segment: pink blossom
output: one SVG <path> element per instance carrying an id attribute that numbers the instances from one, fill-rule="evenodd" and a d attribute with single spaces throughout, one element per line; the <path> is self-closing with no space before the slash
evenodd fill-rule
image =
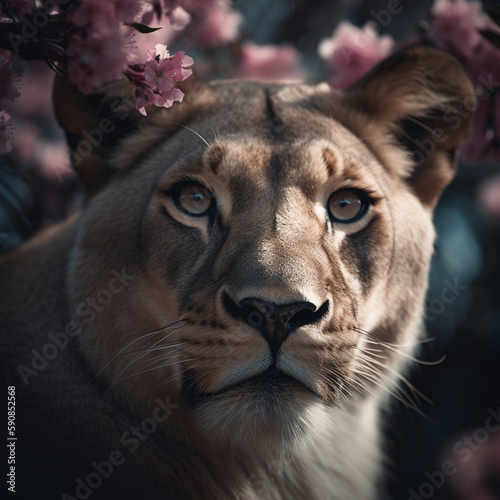
<path id="1" fill-rule="evenodd" d="M 4 155 L 12 150 L 11 136 L 8 131 L 8 126 L 7 122 L 10 120 L 11 116 L 4 110 L 0 110 L 0 155 Z"/>
<path id="2" fill-rule="evenodd" d="M 145 81 L 150 87 L 155 88 L 155 87 L 160 91 L 166 91 L 170 90 L 173 86 L 173 79 L 170 73 L 170 68 L 164 62 L 164 60 L 159 62 L 159 63 L 154 60 L 150 60 L 145 63 L 144 75 Z"/>
<path id="3" fill-rule="evenodd" d="M 15 156 L 15 160 L 21 164 L 26 168 L 30 168 L 37 162 L 37 153 L 38 145 L 41 140 L 41 131 L 39 126 L 28 119 L 26 120 L 21 119 L 17 116 L 15 116 L 16 122 L 16 139 L 13 145 L 13 155 Z"/>
<path id="4" fill-rule="evenodd" d="M 67 54 L 68 58 L 67 67 L 69 80 L 83 93 L 88 93 L 101 86 L 105 83 L 114 79 L 126 68 L 128 60 L 124 45 L 124 40 L 116 24 L 100 25 L 98 30 L 93 31 L 84 37 L 77 33 L 70 38 Z"/>
<path id="5" fill-rule="evenodd" d="M 485 82 L 496 82 L 500 81 L 500 50 L 487 41 L 483 39 L 476 47 L 473 55 L 470 57 L 462 61 L 468 75 L 476 86 L 485 86 Z M 488 83 L 488 87 L 492 84 Z"/>
<path id="6" fill-rule="evenodd" d="M 216 5 L 222 8 L 225 8 L 229 5 L 228 0 L 162 0 L 164 4 L 165 9 L 170 10 L 174 9 L 179 6 L 191 12 L 198 10 L 207 10 L 212 8 Z"/>
<path id="7" fill-rule="evenodd" d="M 186 69 L 194 64 L 194 60 L 190 57 L 186 55 L 184 51 L 177 51 L 170 59 L 170 70 L 172 74 L 175 81 L 179 82 L 184 80 L 192 74 L 192 69 Z"/>
<path id="8" fill-rule="evenodd" d="M 21 84 L 21 77 L 27 68 L 27 64 L 21 60 L 13 53 L 7 50 L 0 49 L 0 102 L 4 99 L 8 99 L 12 101 L 21 95 L 18 90 L 18 88 Z"/>
<path id="9" fill-rule="evenodd" d="M 225 0 L 201 0 L 197 1 L 185 0 L 145 0 L 144 13 L 142 22 L 147 25 L 154 20 L 160 10 L 163 17 L 168 18 L 171 26 L 176 30 L 180 30 L 186 27 L 191 22 L 191 16 L 188 10 L 193 11 L 207 10 L 216 1 L 227 1 Z"/>
<path id="10" fill-rule="evenodd" d="M 183 100 L 184 94 L 181 90 L 173 86 L 170 90 L 155 94 L 155 103 L 154 101 L 155 106 L 168 108 L 172 106 L 175 101 L 181 102 Z"/>
<path id="11" fill-rule="evenodd" d="M 126 23 L 132 23 L 136 21 L 136 18 L 140 12 L 142 7 L 142 0 L 114 0 L 115 18 L 119 21 Z"/>
<path id="12" fill-rule="evenodd" d="M 145 107 L 152 105 L 159 107 L 163 107 L 167 108 L 172 106 L 174 101 L 182 102 L 184 94 L 180 89 L 173 87 L 166 91 L 162 91 L 154 90 L 146 86 L 142 86 L 136 89 L 136 109 L 145 116 L 147 115 Z"/>
<path id="13" fill-rule="evenodd" d="M 58 140 L 54 140 L 46 136 L 43 126 L 38 125 L 28 120 L 21 120 L 16 115 L 16 138 L 13 144 L 12 153 L 15 161 L 20 163 L 26 169 L 30 169 L 36 171 L 37 176 L 40 176 L 49 181 L 59 181 L 68 180 L 74 177 L 75 173 L 71 167 L 68 149 L 66 142 L 62 137 Z M 44 122 L 45 127 L 50 126 L 50 122 Z"/>
<path id="14" fill-rule="evenodd" d="M 178 6 L 182 3 L 182 0 L 163 0 L 160 2 L 160 0 L 149 0 L 150 2 L 151 3 L 161 3 L 164 9 L 168 11 L 175 9 Z"/>
<path id="15" fill-rule="evenodd" d="M 136 108 L 139 112 L 145 116 L 147 115 L 146 110 L 145 112 L 145 107 L 155 104 L 156 100 L 154 91 L 149 87 L 145 85 L 137 85 L 135 92 L 136 98 Z"/>
<path id="16" fill-rule="evenodd" d="M 147 25 L 162 28 L 152 33 L 146 33 L 134 32 L 134 36 L 133 45 L 129 51 L 138 61 L 142 61 L 144 55 L 150 47 L 154 47 L 156 43 L 169 45 L 178 33 L 172 25 L 171 19 L 164 14 L 160 19 L 157 19 L 147 10 L 148 6 L 146 3 L 144 14 L 140 22 Z"/>
<path id="17" fill-rule="evenodd" d="M 54 142 L 52 141 L 40 140 L 37 145 L 36 152 L 37 167 L 41 176 L 50 182 L 55 183 L 67 182 L 75 178 L 75 172 L 72 168 L 67 146 L 64 140 Z"/>
<path id="18" fill-rule="evenodd" d="M 484 213 L 500 222 L 500 175 L 498 174 L 495 176 L 484 179 L 484 180 L 478 188 L 477 201 L 480 208 Z"/>
<path id="19" fill-rule="evenodd" d="M 500 159 L 500 121 L 497 117 L 500 106 L 500 87 L 496 82 L 500 82 L 500 51 L 481 36 L 478 30 L 487 29 L 499 32 L 500 28 L 483 12 L 481 2 L 460 0 L 436 0 L 432 10 L 433 20 L 426 37 L 434 46 L 452 53 L 461 60 L 468 75 L 475 86 L 478 99 L 478 107 L 475 118 L 472 131 L 462 147 L 462 155 L 465 160 L 473 162 L 487 162 L 498 163 Z"/>
<path id="20" fill-rule="evenodd" d="M 447 450 L 446 457 L 453 465 L 455 469 L 455 473 L 449 475 L 448 479 L 447 490 L 450 496 L 446 497 L 456 500 L 496 500 L 498 496 L 495 486 L 495 481 L 500 472 L 500 462 L 499 458 L 500 440 L 500 436 L 493 432 L 488 435 L 488 440 L 484 442 L 479 446 L 475 446 L 468 449 L 470 453 L 466 461 L 453 449 Z M 473 435 L 473 429 L 464 429 L 462 433 L 456 436 L 452 443 L 459 443 L 464 439 L 464 435 Z"/>
<path id="21" fill-rule="evenodd" d="M 500 130 L 495 131 L 494 127 L 493 112 L 493 99 L 491 96 L 489 99 L 480 101 L 476 113 L 472 132 L 464 144 L 461 151 L 464 159 L 471 162 L 500 162 Z"/>
<path id="22" fill-rule="evenodd" d="M 72 13 L 71 18 L 71 22 L 77 27 L 95 26 L 96 24 L 105 23 L 109 23 L 109 20 L 113 18 L 113 3 L 108 1 L 98 0 L 80 0 L 80 1 L 77 7 Z"/>
<path id="23" fill-rule="evenodd" d="M 491 26 L 488 16 L 483 12 L 481 2 L 476 1 L 454 0 L 437 0 L 434 5 L 431 12 L 434 18 L 429 33 L 429 37 L 432 43 L 438 48 L 449 51 L 459 57 L 463 57 L 468 58 L 472 57 L 477 47 L 483 40 L 478 30 Z"/>
<path id="24" fill-rule="evenodd" d="M 154 49 L 147 50 L 148 61 L 142 65 L 138 65 L 130 66 L 130 71 L 125 73 L 129 79 L 136 87 L 136 108 L 141 114 L 146 115 L 145 106 L 154 105 L 161 107 L 168 107 L 172 106 L 174 101 L 182 101 L 184 94 L 176 87 L 176 83 L 184 80 L 192 74 L 192 70 L 187 68 L 193 64 L 193 59 L 182 52 L 178 52 L 171 56 L 168 51 L 166 46 L 162 44 L 157 44 Z"/>
<path id="25" fill-rule="evenodd" d="M 341 22 L 331 37 L 320 42 L 318 51 L 321 57 L 326 60 L 329 68 L 333 73 L 330 83 L 341 89 L 347 88 L 361 77 L 377 63 L 387 57 L 393 50 L 395 43 L 392 37 L 388 35 L 379 36 L 373 23 L 369 22 L 361 29 L 348 22 Z"/>
<path id="26" fill-rule="evenodd" d="M 29 61 L 29 71 L 25 74 L 23 78 L 21 95 L 13 102 L 5 102 L 5 109 L 13 118 L 16 122 L 16 130 L 20 131 L 18 120 L 21 118 L 28 120 L 45 121 L 53 117 L 52 90 L 55 74 L 46 64 L 41 61 Z M 19 134 L 20 133 L 16 133 L 16 143 Z"/>
<path id="27" fill-rule="evenodd" d="M 241 58 L 239 68 L 239 76 L 245 78 L 262 80 L 263 81 L 284 81 L 299 80 L 303 79 L 304 74 L 300 66 L 300 54 L 292 45 L 284 44 L 279 46 L 271 45 L 258 46 L 252 42 L 244 42 L 241 47 Z"/>
<path id="28" fill-rule="evenodd" d="M 186 42 L 208 48 L 223 46 L 235 41 L 239 35 L 239 28 L 243 20 L 242 15 L 238 12 L 231 8 L 227 1 L 215 3 L 210 7 L 199 11 L 197 16 L 193 20 L 186 30 L 185 37 Z M 193 14 L 197 14 L 196 10 Z"/>
<path id="29" fill-rule="evenodd" d="M 190 24 L 191 20 L 191 15 L 185 10 L 179 6 L 174 9 L 168 14 L 171 24 L 174 29 L 179 31 L 184 29 L 188 25 Z"/>

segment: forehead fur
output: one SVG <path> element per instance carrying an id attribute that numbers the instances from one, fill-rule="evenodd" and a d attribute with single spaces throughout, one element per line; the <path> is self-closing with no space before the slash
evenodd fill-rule
<path id="1" fill-rule="evenodd" d="M 389 142 L 387 135 L 366 123 L 366 117 L 357 116 L 341 92 L 331 88 L 326 84 L 313 85 L 299 84 L 294 85 L 264 84 L 256 82 L 220 81 L 188 90 L 183 103 L 168 109 L 157 109 L 143 120 L 139 120 L 138 130 L 123 139 L 117 152 L 111 158 L 111 167 L 121 174 L 132 169 L 162 143 L 174 141 L 191 153 L 195 148 L 200 151 L 206 146 L 215 144 L 226 138 L 241 140 L 245 138 L 260 139 L 264 142 L 289 142 L 299 138 L 303 141 L 320 138 L 331 141 L 341 150 L 354 157 L 371 148 L 373 142 L 381 145 Z M 406 159 L 399 148 L 384 148 L 383 164 L 397 164 L 399 169 Z M 213 149 L 211 162 L 217 159 Z"/>

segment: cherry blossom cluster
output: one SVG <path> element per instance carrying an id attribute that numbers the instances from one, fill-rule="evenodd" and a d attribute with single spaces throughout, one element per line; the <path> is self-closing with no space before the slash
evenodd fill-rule
<path id="1" fill-rule="evenodd" d="M 161 56 L 162 62 L 155 63 L 162 67 L 164 81 L 166 68 L 173 66 L 169 73 L 169 85 L 148 85 L 148 76 L 139 72 L 140 58 L 148 56 L 148 63 L 141 65 L 150 72 L 152 62 L 150 51 L 145 50 L 140 56 L 134 50 L 135 32 L 147 33 L 155 30 L 141 23 L 143 17 L 149 12 L 155 12 L 151 20 L 164 18 L 164 22 L 172 22 L 178 28 L 184 28 L 191 18 L 182 5 L 189 2 L 166 0 L 75 0 L 71 2 L 42 2 L 43 8 L 28 0 L 7 0 L 0 19 L 0 29 L 11 31 L 8 37 L 12 47 L 4 47 L 20 54 L 26 59 L 41 59 L 57 64 L 57 68 L 67 74 L 69 81 L 85 94 L 119 77 L 122 72 L 129 76 L 132 66 L 137 76 L 131 81 L 138 86 L 138 109 L 144 110 L 144 103 L 167 107 L 182 97 L 179 89 L 173 90 L 177 82 L 186 78 L 192 72 L 178 69 L 190 65 L 193 61 L 182 53 L 170 55 L 165 49 Z M 8 60 L 0 58 L 0 72 L 10 72 L 9 61 L 16 56 L 12 55 Z M 8 98 L 17 92 L 15 85 L 8 88 L 1 88 L 1 95 Z M 13 80 L 2 78 L 2 84 Z"/>
<path id="2" fill-rule="evenodd" d="M 432 19 L 427 29 L 423 29 L 419 35 L 408 39 L 398 46 L 390 36 L 378 34 L 376 22 L 369 22 L 361 29 L 347 22 L 341 23 L 330 38 L 323 40 L 319 46 L 319 54 L 326 61 L 332 85 L 342 89 L 348 87 L 384 58 L 403 47 L 410 47 L 424 44 L 433 46 L 451 53 L 461 61 L 476 90 L 478 105 L 473 129 L 462 150 L 463 157 L 469 161 L 500 162 L 500 50 L 493 45 L 481 34 L 482 29 L 500 32 L 499 28 L 484 11 L 480 1 L 454 0 L 436 0 L 431 11 Z"/>
<path id="3" fill-rule="evenodd" d="M 393 38 L 388 35 L 379 35 L 374 22 L 369 22 L 362 28 L 358 28 L 345 20 L 338 25 L 331 38 L 325 39 L 319 44 L 318 51 L 320 55 L 326 62 L 331 74 L 330 83 L 337 88 L 345 89 L 356 81 L 380 61 L 392 53 L 396 44 Z"/>
<path id="4" fill-rule="evenodd" d="M 176 101 L 181 101 L 184 94 L 176 86 L 193 72 L 186 67 L 193 65 L 193 60 L 183 52 L 170 54 L 164 45 L 147 45 L 145 40 L 155 29 L 149 28 L 144 21 L 156 24 L 161 28 L 183 30 L 191 21 L 191 16 L 186 9 L 198 9 L 198 3 L 202 3 L 205 12 L 214 1 L 198 2 L 194 0 L 87 0 L 59 1 L 5 0 L 0 7 L 0 59 L 0 155 L 10 151 L 10 114 L 5 111 L 5 101 L 12 101 L 20 96 L 21 77 L 27 66 L 24 60 L 38 59 L 49 62 L 56 70 L 66 74 L 70 82 L 85 95 L 124 74 L 136 88 L 137 108 L 144 115 L 148 105 L 169 107 Z M 224 1 L 226 8 L 223 12 L 228 11 L 228 2 Z"/>
<path id="5" fill-rule="evenodd" d="M 449 52 L 460 60 L 475 87 L 478 105 L 473 129 L 462 150 L 462 156 L 468 160 L 472 161 L 499 162 L 500 156 L 500 50 L 493 45 L 481 35 L 480 30 L 500 31 L 499 27 L 484 13 L 481 3 L 477 1 L 469 2 L 462 0 L 453 1 L 445 0 L 437 0 L 432 10 L 433 20 L 429 30 L 422 35 L 423 40 L 439 48 Z"/>
<path id="6" fill-rule="evenodd" d="M 189 13 L 181 6 L 182 1 L 147 2 L 140 0 L 113 0 L 105 2 L 101 0 L 79 0 L 76 9 L 71 13 L 70 20 L 77 30 L 70 38 L 66 49 L 68 77 L 72 83 L 84 93 L 88 93 L 117 77 L 120 73 L 124 73 L 136 88 L 137 108 L 142 114 L 146 114 L 145 106 L 152 105 L 163 107 L 171 107 L 174 101 L 181 101 L 184 95 L 175 85 L 189 76 L 193 72 L 184 68 L 193 64 L 193 60 L 183 52 L 178 52 L 172 55 L 167 51 L 166 46 L 145 50 L 148 60 L 144 63 L 138 62 L 141 56 L 132 50 L 134 42 L 131 30 L 135 27 L 140 31 L 152 31 L 140 22 L 145 14 L 155 9 L 158 20 L 164 15 L 178 29 L 183 29 L 191 20 Z"/>
<path id="7" fill-rule="evenodd" d="M 8 123 L 11 117 L 3 108 L 6 100 L 13 101 L 20 96 L 19 88 L 21 84 L 21 79 L 26 70 L 26 63 L 18 58 L 16 55 L 9 51 L 0 49 L 0 155 L 8 153 L 12 149 L 10 123 Z"/>
<path id="8" fill-rule="evenodd" d="M 5 100 L 13 100 L 20 96 L 19 88 L 22 76 L 24 73 L 27 65 L 13 53 L 7 50 L 0 49 L 0 104 Z"/>
<path id="9" fill-rule="evenodd" d="M 141 114 L 146 115 L 145 106 L 154 105 L 160 107 L 171 107 L 174 101 L 182 101 L 184 93 L 174 85 L 184 80 L 192 74 L 192 70 L 187 68 L 193 64 L 193 59 L 182 52 L 177 52 L 171 57 L 165 44 L 157 44 L 154 49 L 148 51 L 148 61 L 143 64 L 137 64 L 129 66 L 129 70 L 124 73 L 136 88 L 136 107 Z"/>
<path id="10" fill-rule="evenodd" d="M 113 0 L 109 1 L 95 0 L 80 0 L 73 11 L 68 16 L 69 20 L 75 28 L 74 33 L 70 36 L 66 50 L 68 79 L 83 93 L 88 93 L 115 78 L 126 68 L 131 61 L 127 47 L 126 38 L 127 30 L 123 23 L 134 23 L 139 13 L 141 6 L 141 2 L 137 0 Z"/>
<path id="11" fill-rule="evenodd" d="M 207 78 L 214 74 L 265 80 L 298 80 L 306 76 L 300 65 L 301 54 L 291 45 L 259 46 L 248 40 L 235 45 L 243 19 L 240 13 L 233 9 L 229 0 L 36 0 L 3 0 L 0 12 L 0 110 L 3 101 L 15 99 L 19 94 L 22 59 L 39 59 L 47 61 L 60 71 L 83 93 L 88 93 L 125 74 L 135 91 L 137 111 L 146 115 L 148 106 L 170 107 L 184 96 L 177 84 L 192 74 L 193 59 L 183 51 L 173 52 L 167 50 L 174 45 L 204 54 L 196 63 L 198 76 Z M 319 55 L 325 60 L 331 83 L 341 89 L 347 88 L 380 61 L 400 48 L 422 44 L 431 45 L 450 52 L 462 62 L 477 90 L 478 106 L 474 128 L 463 149 L 464 158 L 474 161 L 498 161 L 500 157 L 500 114 L 494 111 L 500 109 L 500 52 L 481 34 L 482 29 L 500 32 L 498 27 L 483 10 L 479 0 L 436 0 L 432 9 L 432 18 L 427 28 L 398 45 L 389 35 L 379 33 L 375 20 L 360 28 L 341 21 L 331 37 L 321 42 L 318 48 Z M 214 48 L 227 47 L 229 56 L 216 58 Z M 4 114 L 0 124 L 1 140 L 5 135 L 8 114 Z M 5 33 L 10 30 L 11 47 L 5 45 Z M 35 31 L 26 32 L 26 26 L 33 26 Z"/>

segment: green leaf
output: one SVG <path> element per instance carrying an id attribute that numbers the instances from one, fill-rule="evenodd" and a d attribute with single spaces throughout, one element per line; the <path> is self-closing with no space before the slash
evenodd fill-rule
<path id="1" fill-rule="evenodd" d="M 494 32 L 490 30 L 479 30 L 479 31 L 483 37 L 496 47 L 500 49 L 500 34 L 496 32 Z"/>
<path id="2" fill-rule="evenodd" d="M 153 28 L 150 27 L 146 25 L 139 23 L 134 23 L 130 24 L 126 24 L 129 26 L 135 29 L 141 33 L 151 33 L 161 29 L 161 27 Z"/>
<path id="3" fill-rule="evenodd" d="M 490 7 L 485 7 L 485 11 L 494 22 L 498 25 L 500 25 L 500 6 L 488 6 Z"/>

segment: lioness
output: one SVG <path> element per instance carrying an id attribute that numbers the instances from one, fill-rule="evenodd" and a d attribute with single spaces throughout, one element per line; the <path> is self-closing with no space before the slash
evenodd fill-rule
<path id="1" fill-rule="evenodd" d="M 150 110 L 146 119 L 128 107 L 120 83 L 85 100 L 58 78 L 55 88 L 55 105 L 89 198 L 81 214 L 40 234 L 1 261 L 2 364 L 16 396 L 15 487 L 21 499 L 283 499 L 366 500 L 381 494 L 380 410 L 389 393 L 405 397 L 395 381 L 419 334 L 434 234 L 431 215 L 440 193 L 454 175 L 458 149 L 472 121 L 473 88 L 455 59 L 434 49 L 421 48 L 395 54 L 343 93 L 324 84 L 268 84 L 228 81 L 191 85 L 183 103 L 168 110 Z"/>

